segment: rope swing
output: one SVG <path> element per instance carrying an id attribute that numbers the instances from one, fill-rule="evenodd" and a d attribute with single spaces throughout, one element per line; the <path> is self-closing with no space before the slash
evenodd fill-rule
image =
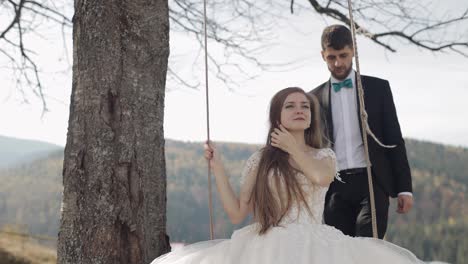
<path id="1" fill-rule="evenodd" d="M 206 0 L 204 0 L 204 24 L 203 22 L 204 30 L 204 40 L 205 52 L 204 56 L 205 62 L 205 83 L 206 91 L 205 95 L 206 99 L 206 110 L 207 132 L 207 142 L 210 143 L 210 137 L 209 114 L 209 97 L 208 74 L 208 60 L 207 37 L 207 29 Z M 213 219 L 213 211 L 212 198 L 211 175 L 211 171 L 210 162 L 211 161 L 207 160 L 207 164 L 208 170 L 207 174 L 208 176 L 208 184 L 209 206 L 209 213 L 210 235 L 210 240 L 214 240 Z"/>
<path id="2" fill-rule="evenodd" d="M 371 206 L 372 232 L 374 238 L 378 238 L 378 233 L 376 220 L 375 199 L 374 197 L 373 182 L 370 165 L 370 159 L 368 149 L 367 132 L 370 131 L 367 121 L 367 114 L 365 110 L 364 96 L 364 92 L 362 86 L 360 70 L 359 58 L 358 54 L 356 38 L 355 25 L 353 18 L 352 5 L 351 0 L 348 0 L 348 5 L 350 21 L 350 25 L 352 36 L 354 53 L 355 57 L 357 77 L 356 83 L 357 81 L 358 94 L 360 109 L 360 116 L 362 127 L 361 126 L 362 131 L 365 155 L 367 167 L 368 183 L 370 204 Z M 378 141 L 375 136 L 372 137 Z"/>
<path id="3" fill-rule="evenodd" d="M 354 53 L 355 57 L 356 66 L 358 95 L 360 108 L 360 119 L 362 126 L 362 130 L 364 149 L 367 166 L 369 196 L 371 208 L 372 229 L 373 233 L 373 238 L 378 238 L 378 232 L 376 218 L 375 199 L 373 186 L 373 182 L 371 170 L 371 166 L 368 148 L 368 142 L 367 138 L 369 134 L 379 146 L 386 148 L 393 148 L 397 146 L 393 145 L 385 145 L 381 143 L 371 130 L 367 122 L 368 118 L 367 112 L 365 111 L 364 94 L 361 78 L 358 52 L 357 48 L 356 33 L 355 22 L 354 24 L 352 5 L 352 1 L 348 0 L 348 6 L 350 21 L 350 27 L 352 35 Z"/>
<path id="4" fill-rule="evenodd" d="M 360 116 L 362 128 L 363 141 L 367 166 L 368 184 L 370 198 L 372 225 L 373 237 L 378 238 L 378 233 L 377 229 L 376 216 L 375 202 L 370 160 L 368 148 L 368 143 L 367 136 L 369 135 L 381 146 L 387 148 L 392 148 L 396 146 L 392 145 L 383 145 L 371 131 L 367 121 L 367 114 L 365 110 L 364 97 L 364 91 L 363 91 L 361 78 L 358 52 L 357 48 L 355 24 L 353 18 L 352 0 L 348 0 L 348 6 L 350 22 L 350 27 L 352 35 L 354 53 L 356 66 L 358 95 L 360 108 Z M 204 0 L 204 44 L 205 52 L 204 56 L 205 62 L 206 109 L 207 131 L 207 142 L 210 142 L 209 111 L 209 97 L 208 74 L 208 58 L 207 35 L 207 16 L 206 12 L 207 6 L 207 0 Z M 213 221 L 212 188 L 211 185 L 211 169 L 208 159 L 207 163 L 208 167 L 208 185 L 209 207 L 210 240 L 214 240 Z"/>

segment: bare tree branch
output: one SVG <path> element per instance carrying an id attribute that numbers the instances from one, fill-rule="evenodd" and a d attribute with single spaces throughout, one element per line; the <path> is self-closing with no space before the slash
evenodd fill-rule
<path id="1" fill-rule="evenodd" d="M 35 52 L 26 46 L 25 34 L 38 32 L 40 30 L 36 27 L 41 24 L 41 19 L 51 20 L 54 23 L 70 27 L 72 24 L 71 20 L 57 10 L 56 6 L 51 1 L 41 0 L 43 2 L 27 0 L 9 0 L 0 2 L 0 9 L 11 17 L 10 21 L 5 28 L 0 31 L 0 51 L 7 58 L 10 63 L 17 80 L 17 88 L 21 93 L 25 102 L 27 96 L 24 89 L 23 83 L 32 90 L 30 91 L 42 101 L 42 116 L 48 111 L 46 102 L 46 98 L 41 80 L 41 75 L 39 67 L 35 61 Z"/>
<path id="2" fill-rule="evenodd" d="M 428 19 L 433 17 L 433 14 L 420 3 L 416 1 L 377 0 L 363 0 L 354 2 L 353 12 L 358 14 L 355 23 L 357 32 L 367 37 L 376 43 L 393 52 L 396 52 L 396 48 L 388 41 L 393 37 L 398 39 L 405 40 L 414 45 L 435 52 L 441 52 L 446 50 L 450 50 L 468 58 L 468 39 L 465 33 L 464 40 L 448 39 L 443 33 L 437 32 L 463 22 L 468 21 L 468 9 L 464 11 L 461 15 L 444 19 Z M 350 21 L 347 15 L 348 11 L 348 7 L 346 1 L 334 0 L 326 1 L 327 3 L 323 5 L 315 0 L 307 0 L 314 9 L 318 13 L 332 18 L 349 25 Z M 381 28 L 387 29 L 386 31 L 375 33 Z M 363 23 L 370 24 L 366 27 L 362 26 Z"/>
<path id="3" fill-rule="evenodd" d="M 309 11 L 311 6 L 316 13 L 349 25 L 347 0 L 307 0 L 303 5 L 294 0 L 287 1 L 275 0 L 209 0 L 208 7 L 209 68 L 216 78 L 226 83 L 231 90 L 241 82 L 257 77 L 263 70 L 276 70 L 294 67 L 294 58 L 283 63 L 267 63 L 260 59 L 262 52 L 272 47 L 277 37 L 276 31 L 279 21 L 287 21 L 285 14 L 294 12 L 300 9 Z M 396 39 L 433 52 L 452 52 L 468 58 L 468 25 L 468 8 L 458 15 L 448 14 L 437 16 L 433 14 L 433 10 L 419 1 L 403 0 L 354 0 L 353 5 L 357 32 L 390 51 L 396 52 L 397 46 Z M 57 7 L 59 0 L 0 0 L 0 14 L 5 22 L 0 25 L 0 56 L 5 57 L 16 79 L 17 87 L 27 102 L 25 86 L 29 87 L 33 94 L 42 100 L 43 112 L 47 111 L 46 96 L 41 79 L 41 65 L 36 62 L 37 55 L 31 47 L 26 36 L 40 33 L 44 21 L 52 25 L 60 25 L 65 43 L 65 28 L 72 27 L 72 20 L 64 10 L 73 8 L 69 6 L 62 8 Z M 192 39 L 196 39 L 198 44 L 189 54 L 193 62 L 192 66 L 193 76 L 201 76 L 202 66 L 200 58 L 203 53 L 202 29 L 203 25 L 203 0 L 169 0 L 171 32 L 180 32 Z M 192 79 L 174 70 L 174 66 L 182 56 L 172 53 L 168 73 L 168 82 L 180 87 L 199 88 L 200 82 L 196 77 L 194 81 L 186 81 Z M 68 0 L 62 0 L 67 6 L 72 3 Z"/>
<path id="4" fill-rule="evenodd" d="M 169 73 L 167 77 L 173 80 L 184 87 L 188 87 L 192 89 L 196 89 L 200 84 L 198 82 L 194 84 L 191 84 L 184 80 L 184 78 L 180 76 L 180 75 L 169 66 L 168 69 L 168 73 Z"/>

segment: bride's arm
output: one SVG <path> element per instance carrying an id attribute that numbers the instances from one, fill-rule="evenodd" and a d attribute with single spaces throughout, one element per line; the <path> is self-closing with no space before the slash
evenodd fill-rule
<path id="1" fill-rule="evenodd" d="M 223 164 L 221 160 L 219 151 L 210 146 L 205 143 L 205 157 L 210 161 L 210 165 L 216 180 L 217 189 L 225 211 L 233 224 L 237 224 L 243 221 L 251 211 L 251 206 L 249 202 L 250 198 L 250 194 L 253 186 L 252 181 L 255 182 L 251 177 L 246 177 L 246 181 L 241 187 L 239 197 L 238 199 L 233 189 L 225 172 Z"/>

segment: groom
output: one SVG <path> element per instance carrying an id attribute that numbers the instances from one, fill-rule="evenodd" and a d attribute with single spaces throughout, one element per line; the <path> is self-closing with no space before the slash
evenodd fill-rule
<path id="1" fill-rule="evenodd" d="M 331 74 L 330 79 L 318 87 L 311 91 L 320 101 L 324 117 L 325 134 L 336 154 L 341 177 L 345 183 L 335 181 L 331 184 L 326 196 L 324 215 L 324 222 L 339 229 L 346 235 L 372 237 L 372 227 L 365 154 L 359 113 L 360 109 L 357 92 L 356 73 L 351 66 L 354 55 L 352 38 L 351 33 L 347 27 L 340 25 L 333 25 L 324 29 L 321 40 L 322 49 L 321 54 Z M 368 116 L 368 124 L 375 135 L 384 145 L 396 145 L 396 148 L 385 148 L 378 145 L 372 137 L 368 136 L 368 146 L 373 178 L 373 185 L 376 207 L 378 237 L 383 238 L 387 228 L 389 201 L 389 196 L 398 198 L 397 213 L 407 213 L 411 208 L 413 203 L 411 175 L 406 153 L 405 145 L 401 132 L 389 84 L 386 80 L 368 76 L 361 76 L 364 93 L 365 106 Z"/>

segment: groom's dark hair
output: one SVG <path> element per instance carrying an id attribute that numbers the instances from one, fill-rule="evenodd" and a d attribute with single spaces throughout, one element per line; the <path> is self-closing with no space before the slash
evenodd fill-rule
<path id="1" fill-rule="evenodd" d="M 353 48 L 353 43 L 351 33 L 349 29 L 345 26 L 336 24 L 338 25 L 333 25 L 329 26 L 324 29 L 322 34 L 321 41 L 322 50 L 324 50 L 328 47 L 332 48 L 336 50 L 342 50 L 347 44 L 351 48 Z"/>

